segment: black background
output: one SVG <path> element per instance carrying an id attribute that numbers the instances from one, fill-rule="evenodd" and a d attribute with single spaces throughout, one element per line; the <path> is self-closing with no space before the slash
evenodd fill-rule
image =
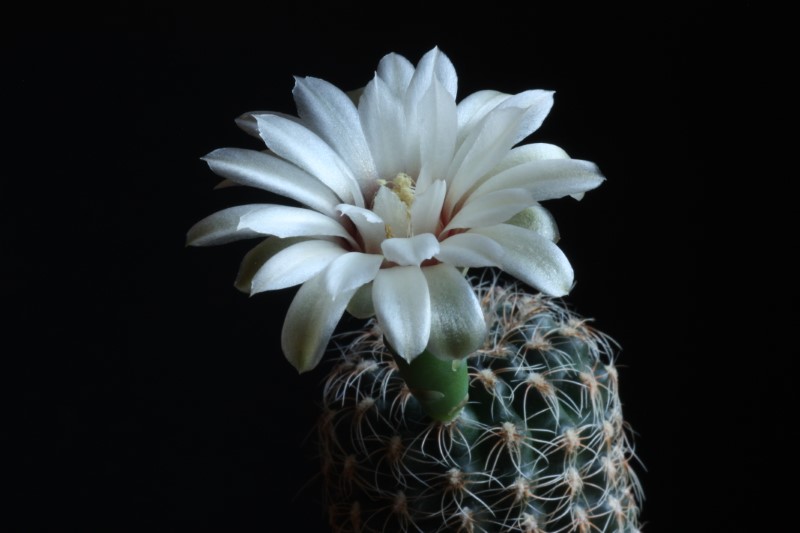
<path id="1" fill-rule="evenodd" d="M 548 203 L 560 223 L 562 246 L 575 268 L 577 285 L 566 301 L 620 343 L 621 388 L 626 417 L 636 432 L 636 451 L 648 469 L 638 468 L 647 494 L 643 515 L 648 532 L 680 531 L 688 499 L 701 489 L 687 482 L 701 457 L 715 462 L 697 441 L 697 419 L 684 408 L 696 382 L 689 361 L 697 360 L 702 301 L 695 290 L 705 266 L 699 249 L 704 235 L 699 209 L 704 177 L 694 160 L 693 125 L 687 106 L 697 62 L 696 37 L 707 24 L 706 11 L 551 13 L 499 4 L 479 13 L 431 17 L 424 3 L 387 6 L 390 15 L 350 5 L 194 13 L 173 7 L 133 8 L 122 2 L 102 13 L 100 22 L 50 23 L 3 35 L 2 57 L 6 70 L 5 130 L 13 137 L 5 152 L 3 203 L 3 298 L 8 307 L 10 418 L 15 423 L 6 440 L 16 446 L 13 513 L 30 530 L 76 531 L 177 530 L 279 531 L 286 516 L 298 530 L 325 531 L 325 522 L 315 488 L 304 488 L 316 472 L 312 446 L 305 444 L 314 422 L 323 371 L 298 376 L 280 353 L 279 332 L 293 289 L 246 298 L 231 286 L 247 242 L 206 249 L 184 248 L 186 229 L 219 208 L 266 198 L 254 191 L 212 191 L 218 180 L 199 158 L 216 147 L 258 145 L 232 122 L 242 112 L 259 109 L 293 112 L 292 75 L 314 75 L 348 90 L 365 85 L 383 54 L 396 51 L 415 61 L 435 44 L 450 56 L 459 75 L 459 97 L 486 87 L 512 93 L 531 88 L 556 89 L 554 111 L 530 140 L 556 143 L 575 157 L 596 162 L 609 180 L 579 203 L 568 199 Z M 747 488 L 729 487 L 734 503 Z M 734 517 L 717 516 L 712 521 L 721 527 Z"/>

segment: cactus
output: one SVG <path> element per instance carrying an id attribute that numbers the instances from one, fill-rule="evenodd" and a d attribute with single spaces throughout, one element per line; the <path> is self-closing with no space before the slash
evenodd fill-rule
<path id="1" fill-rule="evenodd" d="M 624 425 L 611 340 L 551 298 L 529 295 L 512 285 L 505 286 L 494 278 L 476 286 L 490 332 L 484 346 L 467 359 L 469 378 L 469 403 L 450 421 L 436 421 L 427 415 L 403 378 L 396 359 L 386 347 L 378 323 L 345 338 L 351 338 L 326 379 L 318 433 L 331 527 L 341 532 L 416 531 L 512 532 L 637 532 L 641 489 L 630 463 L 633 456 Z"/>
<path id="2" fill-rule="evenodd" d="M 557 243 L 560 234 L 552 216 L 539 202 L 570 196 L 578 200 L 605 181 L 595 163 L 570 158 L 563 149 L 548 143 L 517 144 L 537 129 L 553 105 L 553 91 L 532 89 L 513 95 L 491 90 L 477 91 L 456 103 L 458 77 L 448 57 L 434 47 L 415 66 L 398 54 L 386 54 L 365 89 L 347 94 L 320 78 L 297 78 L 294 91 L 299 117 L 257 110 L 238 117 L 238 126 L 265 142 L 268 151 L 233 148 L 216 149 L 204 158 L 224 184 L 256 187 L 288 198 L 301 205 L 251 204 L 225 208 L 197 222 L 186 235 L 189 245 L 205 246 L 261 237 L 243 260 L 234 286 L 250 295 L 300 285 L 284 320 L 280 341 L 285 357 L 300 372 L 312 371 L 320 362 L 344 312 L 371 322 L 351 339 L 324 386 L 324 411 L 319 424 L 323 475 L 327 485 L 331 523 L 336 531 L 595 532 L 637 532 L 639 484 L 629 465 L 632 453 L 624 431 L 611 341 L 550 298 L 567 295 L 574 282 L 573 269 Z M 534 297 L 511 285 L 465 278 L 466 269 L 495 268 L 544 294 Z"/>

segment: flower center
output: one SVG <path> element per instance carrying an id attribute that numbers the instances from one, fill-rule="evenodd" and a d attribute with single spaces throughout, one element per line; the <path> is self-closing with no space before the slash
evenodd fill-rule
<path id="1" fill-rule="evenodd" d="M 403 172 L 399 172 L 390 182 L 386 180 L 380 179 L 378 181 L 379 185 L 387 187 L 394 192 L 397 196 L 406 206 L 408 210 L 413 203 L 415 195 L 415 184 L 413 179 L 407 174 Z"/>

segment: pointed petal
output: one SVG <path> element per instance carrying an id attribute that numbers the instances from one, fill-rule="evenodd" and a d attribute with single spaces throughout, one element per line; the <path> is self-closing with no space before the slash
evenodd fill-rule
<path id="1" fill-rule="evenodd" d="M 460 102 L 457 107 L 457 117 L 458 129 L 457 144 L 459 145 L 471 134 L 473 129 L 492 109 L 496 108 L 499 104 L 508 99 L 512 95 L 492 90 L 481 90 L 469 95 Z"/>
<path id="2" fill-rule="evenodd" d="M 260 134 L 266 145 L 279 156 L 289 161 L 317 178 L 335 192 L 343 202 L 363 206 L 363 198 L 358 184 L 352 173 L 334 150 L 313 132 L 302 125 L 277 115 L 260 115 L 256 117 Z"/>
<path id="3" fill-rule="evenodd" d="M 398 237 L 406 237 L 410 235 L 410 215 L 408 207 L 399 198 L 396 194 L 386 187 L 380 187 L 375 197 L 372 210 L 383 220 L 386 225 L 386 234 Z"/>
<path id="4" fill-rule="evenodd" d="M 513 140 L 518 124 L 522 117 L 522 113 L 519 109 L 511 108 L 491 112 L 484 120 L 463 143 L 459 148 L 448 171 L 448 175 L 452 177 L 448 186 L 448 192 L 445 204 L 445 214 L 449 216 L 455 206 L 480 178 L 500 162 L 513 145 Z"/>
<path id="5" fill-rule="evenodd" d="M 513 96 L 498 105 L 497 109 L 516 108 L 524 110 L 522 119 L 518 125 L 516 135 L 511 145 L 516 144 L 535 131 L 539 128 L 551 109 L 553 104 L 553 91 L 541 90 L 528 90 Z"/>
<path id="6" fill-rule="evenodd" d="M 435 82 L 439 82 L 454 100 L 457 81 L 454 69 L 448 58 L 435 47 L 423 56 L 416 69 L 403 99 L 406 119 L 403 135 L 406 139 L 404 156 L 405 170 L 409 175 L 420 176 L 422 157 L 421 153 L 422 123 L 425 111 L 421 106 L 422 99 Z"/>
<path id="7" fill-rule="evenodd" d="M 444 178 L 454 154 L 457 129 L 456 108 L 455 101 L 445 90 L 438 80 L 434 80 L 430 88 L 419 103 L 421 169 L 415 185 L 421 190 L 425 191 L 433 180 Z"/>
<path id="8" fill-rule="evenodd" d="M 343 91 L 326 81 L 311 77 L 297 78 L 293 93 L 299 115 L 307 126 L 336 151 L 360 183 L 374 181 L 378 176 L 361 125 L 357 108 Z"/>
<path id="9" fill-rule="evenodd" d="M 264 205 L 252 204 L 228 208 L 212 214 L 194 224 L 187 233 L 187 245 L 196 246 L 204 246 L 217 245 L 244 239 L 263 236 L 263 234 L 250 228 L 240 227 L 240 218 L 252 211 L 262 209 Z"/>
<path id="10" fill-rule="evenodd" d="M 346 204 L 339 204 L 336 209 L 349 218 L 354 224 L 362 239 L 364 251 L 371 254 L 376 253 L 380 253 L 380 244 L 386 237 L 386 227 L 384 221 L 376 214 L 370 210 Z"/>
<path id="11" fill-rule="evenodd" d="M 436 237 L 429 233 L 425 233 L 408 238 L 390 238 L 383 241 L 381 247 L 384 257 L 388 260 L 403 266 L 418 266 L 425 260 L 431 258 L 439 252 L 440 248 Z"/>
<path id="12" fill-rule="evenodd" d="M 288 247 L 308 239 L 299 237 L 295 238 L 287 238 L 269 237 L 253 248 L 246 254 L 241 263 L 234 285 L 239 291 L 250 294 L 251 287 L 253 278 L 260 268 L 273 256 Z"/>
<path id="13" fill-rule="evenodd" d="M 391 53 L 384 56 L 380 61 L 377 70 L 377 74 L 391 91 L 394 95 L 399 97 L 404 94 L 413 75 L 415 70 L 413 65 L 407 58 L 395 53 Z"/>
<path id="14" fill-rule="evenodd" d="M 446 183 L 442 180 L 436 180 L 426 189 L 422 193 L 417 194 L 411 206 L 411 221 L 412 229 L 414 234 L 428 233 L 438 233 L 442 208 L 446 193 Z"/>
<path id="15" fill-rule="evenodd" d="M 323 270 L 333 261 L 347 252 L 338 245 L 329 241 L 319 240 L 307 240 L 285 248 L 274 255 L 256 272 L 251 283 L 250 293 L 255 294 L 265 291 L 282 289 L 303 283 Z"/>
<path id="16" fill-rule="evenodd" d="M 212 152 L 203 158 L 213 172 L 238 184 L 260 188 L 292 199 L 330 216 L 335 216 L 335 207 L 340 201 L 334 192 L 313 176 L 285 161 L 276 157 L 256 151 L 236 148 L 222 148 Z"/>
<path id="17" fill-rule="evenodd" d="M 374 254 L 366 254 L 358 252 L 349 252 L 335 259 L 325 271 L 323 277 L 325 287 L 331 298 L 335 298 L 338 294 L 355 290 L 374 279 L 383 261 L 383 256 Z"/>
<path id="18" fill-rule="evenodd" d="M 283 327 L 281 341 L 283 352 L 291 364 L 301 373 L 311 370 L 316 367 L 325 351 L 331 336 L 345 309 L 354 291 L 342 293 L 333 299 L 319 297 L 325 289 L 321 274 L 310 279 L 300 287 L 288 310 Z"/>
<path id="19" fill-rule="evenodd" d="M 361 319 L 367 319 L 372 317 L 375 315 L 375 311 L 372 299 L 372 293 L 373 283 L 371 281 L 357 289 L 347 306 L 347 311 L 356 318 Z"/>
<path id="20" fill-rule="evenodd" d="M 495 267 L 500 266 L 504 252 L 503 248 L 499 244 L 489 237 L 475 233 L 461 233 L 450 237 L 440 243 L 440 251 L 435 257 L 440 261 L 458 267 Z"/>
<path id="21" fill-rule="evenodd" d="M 237 126 L 250 135 L 261 140 L 261 136 L 258 127 L 256 117 L 260 115 L 277 115 L 302 125 L 302 121 L 298 117 L 281 112 L 271 111 L 251 111 L 243 114 L 236 118 L 235 122 Z"/>
<path id="22" fill-rule="evenodd" d="M 489 175 L 495 175 L 515 166 L 534 161 L 553 159 L 569 159 L 569 155 L 560 147 L 547 143 L 532 143 L 512 148 L 496 166 L 489 172 Z"/>
<path id="23" fill-rule="evenodd" d="M 535 203 L 533 196 L 526 190 L 518 188 L 500 190 L 484 195 L 470 197 L 464 205 L 442 231 L 446 232 L 452 229 L 490 226 L 504 222 L 510 217 Z"/>
<path id="24" fill-rule="evenodd" d="M 547 294 L 553 296 L 563 296 L 570 291 L 574 277 L 572 268 L 563 252 L 551 241 L 537 233 L 513 225 L 501 224 L 495 226 L 471 230 L 471 232 L 487 236 L 496 241 L 504 250 L 504 256 L 500 258 L 502 270 Z"/>
<path id="25" fill-rule="evenodd" d="M 535 232 L 555 243 L 560 239 L 559 231 L 553 215 L 545 208 L 537 204 L 522 211 L 507 221 L 506 223 L 527 229 Z"/>
<path id="26" fill-rule="evenodd" d="M 431 331 L 427 350 L 441 358 L 461 359 L 471 354 L 481 346 L 485 339 L 487 328 L 479 302 L 471 285 L 456 269 L 449 265 L 440 264 L 422 269 L 428 284 L 431 302 Z"/>
<path id="27" fill-rule="evenodd" d="M 408 95 L 413 101 L 418 101 L 427 90 L 434 79 L 438 80 L 453 100 L 455 99 L 457 91 L 457 75 L 454 66 L 448 57 L 436 47 L 424 55 L 418 63 L 408 87 Z"/>
<path id="28" fill-rule="evenodd" d="M 512 188 L 523 188 L 530 192 L 537 201 L 542 201 L 585 192 L 593 189 L 600 185 L 605 179 L 595 164 L 587 161 L 571 159 L 553 159 L 534 161 L 518 165 L 489 178 L 476 188 L 469 198 L 475 198 L 501 190 Z"/>
<path id="29" fill-rule="evenodd" d="M 403 106 L 401 101 L 384 80 L 376 75 L 373 79 L 365 88 L 359 104 L 358 110 L 361 124 L 379 176 L 389 180 L 405 169 L 403 159 L 406 148 L 407 139 L 404 134 L 406 118 Z"/>
<path id="30" fill-rule="evenodd" d="M 402 266 L 379 270 L 373 284 L 373 301 L 377 317 L 388 342 L 400 356 L 410 362 L 424 350 L 429 340 L 431 323 L 431 311 L 429 291 L 427 281 L 420 268 L 415 266 Z"/>
<path id="31" fill-rule="evenodd" d="M 289 206 L 262 204 L 251 206 L 250 210 L 240 215 L 238 226 L 240 231 L 249 231 L 262 235 L 274 235 L 280 237 L 315 236 L 335 236 L 344 238 L 352 244 L 356 244 L 340 223 L 327 216 L 312 210 Z"/>

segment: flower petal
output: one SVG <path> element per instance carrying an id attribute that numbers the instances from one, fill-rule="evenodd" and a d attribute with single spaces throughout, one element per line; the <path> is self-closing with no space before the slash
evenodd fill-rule
<path id="1" fill-rule="evenodd" d="M 325 271 L 323 277 L 325 287 L 331 298 L 335 298 L 338 294 L 355 290 L 374 279 L 383 261 L 383 256 L 374 254 L 366 254 L 358 252 L 351 252 L 340 256 L 333 261 Z"/>
<path id="2" fill-rule="evenodd" d="M 297 201 L 329 216 L 335 216 L 335 205 L 341 201 L 331 190 L 316 178 L 295 166 L 279 158 L 253 150 L 233 148 L 221 148 L 213 151 L 203 158 L 213 172 L 236 183 L 263 189 Z"/>
<path id="3" fill-rule="evenodd" d="M 436 180 L 422 192 L 417 194 L 411 206 L 411 221 L 412 229 L 414 234 L 428 233 L 438 233 L 442 208 L 446 193 L 446 183 L 442 180 Z"/>
<path id="4" fill-rule="evenodd" d="M 489 237 L 475 233 L 467 233 L 455 234 L 440 243 L 440 251 L 435 257 L 440 261 L 458 267 L 497 267 L 501 264 L 504 251 L 499 244 Z"/>
<path id="5" fill-rule="evenodd" d="M 274 255 L 256 272 L 251 283 L 250 293 L 255 294 L 265 291 L 282 289 L 303 283 L 323 270 L 337 258 L 347 253 L 342 247 L 332 242 L 321 240 L 307 240 L 287 247 Z"/>
<path id="6" fill-rule="evenodd" d="M 370 210 L 346 204 L 339 204 L 336 209 L 350 219 L 356 227 L 362 239 L 364 251 L 368 253 L 380 253 L 380 244 L 386 237 L 386 227 L 384 221 L 376 214 Z"/>
<path id="7" fill-rule="evenodd" d="M 420 173 L 416 181 L 416 186 L 422 191 L 426 190 L 433 180 L 444 178 L 454 154 L 457 129 L 456 107 L 454 99 L 448 94 L 438 80 L 434 80 L 429 89 L 420 101 L 418 111 L 420 118 L 420 146 L 421 162 Z"/>
<path id="8" fill-rule="evenodd" d="M 381 244 L 381 248 L 386 259 L 402 266 L 418 266 L 425 260 L 431 258 L 438 253 L 440 249 L 438 241 L 435 236 L 429 233 L 425 233 L 408 238 L 391 238 L 384 240 Z"/>
<path id="9" fill-rule="evenodd" d="M 268 237 L 248 252 L 242 260 L 234 285 L 239 291 L 250 294 L 253 278 L 261 267 L 274 255 L 290 246 L 308 239 L 302 237 L 288 238 Z"/>
<path id="10" fill-rule="evenodd" d="M 538 129 L 550 111 L 553 105 L 553 91 L 543 90 L 528 90 L 513 96 L 498 105 L 497 109 L 514 108 L 518 108 L 524 110 L 524 112 L 512 144 L 516 144 Z"/>
<path id="11" fill-rule="evenodd" d="M 498 174 L 512 167 L 533 161 L 556 159 L 569 159 L 569 155 L 560 147 L 547 143 L 532 143 L 512 148 L 500 162 L 488 173 L 491 176 Z"/>
<path id="12" fill-rule="evenodd" d="M 595 164 L 587 161 L 571 159 L 552 159 L 546 160 L 533 161 L 512 167 L 488 179 L 475 189 L 469 199 L 475 198 L 509 188 L 523 188 L 530 192 L 537 201 L 542 201 L 582 193 L 593 189 L 600 185 L 605 179 Z"/>
<path id="13" fill-rule="evenodd" d="M 263 234 L 253 229 L 239 226 L 241 217 L 255 210 L 263 209 L 263 204 L 250 204 L 224 209 L 206 217 L 194 224 L 187 233 L 187 245 L 194 246 L 204 246 L 217 245 L 244 239 L 263 236 Z"/>
<path id="14" fill-rule="evenodd" d="M 404 94 L 413 75 L 415 70 L 413 65 L 407 58 L 395 53 L 389 53 L 380 60 L 377 70 L 377 74 L 395 96 L 400 96 Z"/>
<path id="15" fill-rule="evenodd" d="M 301 286 L 288 309 L 281 336 L 282 350 L 291 364 L 300 372 L 306 372 L 316 367 L 325 351 L 331 336 L 345 309 L 354 291 L 340 293 L 335 299 L 320 298 L 320 294 L 325 290 L 322 275 L 318 274 Z"/>
<path id="16" fill-rule="evenodd" d="M 330 146 L 332 147 L 353 172 L 358 181 L 373 181 L 378 178 L 373 160 L 362 129 L 357 108 L 343 91 L 326 81 L 311 77 L 297 78 L 293 93 L 299 115 L 306 125 Z"/>
<path id="17" fill-rule="evenodd" d="M 422 269 L 428 284 L 431 303 L 431 330 L 427 350 L 440 358 L 461 359 L 472 353 L 482 345 L 485 339 L 487 328 L 479 302 L 471 285 L 456 269 L 449 265 L 440 264 Z"/>
<path id="18" fill-rule="evenodd" d="M 415 266 L 403 266 L 383 269 L 379 271 L 373 283 L 373 302 L 378 320 L 389 343 L 400 356 L 410 362 L 424 350 L 429 340 L 431 324 L 431 312 L 430 297 L 427 281 L 420 268 Z"/>
<path id="19" fill-rule="evenodd" d="M 506 223 L 527 229 L 535 232 L 555 243 L 560 239 L 559 231 L 554 217 L 547 209 L 537 204 L 522 211 L 507 221 Z"/>
<path id="20" fill-rule="evenodd" d="M 458 129 L 457 144 L 459 145 L 471 134 L 474 127 L 495 107 L 512 96 L 509 94 L 493 90 L 482 90 L 471 94 L 464 98 L 457 106 Z"/>
<path id="21" fill-rule="evenodd" d="M 260 115 L 256 117 L 260 134 L 266 145 L 279 156 L 289 161 L 317 178 L 334 191 L 343 202 L 364 206 L 363 197 L 356 179 L 336 152 L 324 141 L 313 132 L 302 125 L 277 115 Z"/>
<path id="22" fill-rule="evenodd" d="M 386 225 L 386 235 L 390 235 L 398 237 L 406 237 L 410 235 L 411 225 L 410 213 L 407 205 L 393 192 L 389 188 L 382 186 L 379 189 L 375 197 L 372 210 L 383 220 Z"/>
<path id="23" fill-rule="evenodd" d="M 511 148 L 518 124 L 522 117 L 522 110 L 514 108 L 507 108 L 490 113 L 465 141 L 459 148 L 448 170 L 448 176 L 452 176 L 448 185 L 448 193 L 445 202 L 445 215 L 450 216 L 455 206 L 472 187 L 479 178 L 483 176 L 499 162 Z"/>
<path id="24" fill-rule="evenodd" d="M 238 230 L 243 231 L 249 231 L 262 235 L 274 235 L 280 237 L 313 236 L 334 236 L 344 238 L 355 246 L 355 242 L 340 223 L 327 216 L 312 210 L 289 206 L 262 204 L 253 206 L 239 217 Z"/>
<path id="25" fill-rule="evenodd" d="M 570 291 L 574 277 L 572 268 L 563 252 L 551 241 L 535 232 L 509 224 L 501 224 L 495 226 L 471 230 L 471 232 L 487 236 L 496 241 L 504 250 L 503 256 L 499 259 L 501 269 L 551 296 L 563 296 Z"/>
<path id="26" fill-rule="evenodd" d="M 406 149 L 407 139 L 404 134 L 406 120 L 404 108 L 401 101 L 383 79 L 376 75 L 365 88 L 359 104 L 358 110 L 362 128 L 373 158 L 378 175 L 386 179 L 391 179 L 400 172 L 405 170 L 403 158 Z M 364 193 L 369 194 L 367 188 Z"/>
<path id="27" fill-rule="evenodd" d="M 481 227 L 494 225 L 507 221 L 509 217 L 534 204 L 535 200 L 531 194 L 523 188 L 498 190 L 486 195 L 470 197 L 464 205 L 442 231 L 444 233 L 451 229 Z"/>
<path id="28" fill-rule="evenodd" d="M 244 113 L 235 119 L 235 122 L 237 126 L 250 135 L 260 140 L 262 139 L 258 128 L 256 117 L 260 115 L 277 115 L 302 125 L 302 121 L 298 117 L 281 112 L 271 111 L 252 111 Z"/>
<path id="29" fill-rule="evenodd" d="M 365 319 L 373 317 L 375 315 L 375 311 L 372 299 L 372 294 L 373 282 L 369 282 L 356 290 L 347 306 L 347 311 L 356 318 L 361 319 Z"/>
<path id="30" fill-rule="evenodd" d="M 436 46 L 421 58 L 411 79 L 407 91 L 408 97 L 415 101 L 419 101 L 435 79 L 439 81 L 452 99 L 455 99 L 457 91 L 457 75 L 454 66 L 448 57 Z"/>

